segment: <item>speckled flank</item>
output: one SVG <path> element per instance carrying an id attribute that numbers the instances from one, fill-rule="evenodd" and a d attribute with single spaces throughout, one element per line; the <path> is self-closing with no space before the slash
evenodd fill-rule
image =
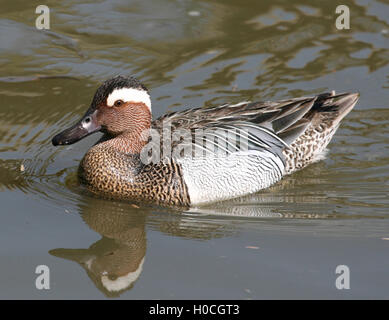
<path id="1" fill-rule="evenodd" d="M 283 149 L 283 154 L 285 158 L 285 174 L 290 174 L 305 167 L 310 164 L 315 162 L 321 160 L 326 147 L 329 143 L 331 139 L 338 127 L 333 127 L 327 122 L 323 122 L 321 123 L 311 123 L 301 136 L 300 136 L 289 146 L 291 147 Z"/>
<path id="2" fill-rule="evenodd" d="M 143 165 L 138 155 L 130 155 L 119 152 L 113 148 L 98 144 L 89 150 L 82 160 L 80 167 L 80 176 L 92 192 L 98 193 L 112 198 L 123 199 L 130 199 L 134 201 L 149 202 L 165 205 L 174 206 L 189 206 L 190 202 L 186 186 L 183 181 L 181 167 L 172 161 L 165 163 L 161 162 L 157 164 Z"/>

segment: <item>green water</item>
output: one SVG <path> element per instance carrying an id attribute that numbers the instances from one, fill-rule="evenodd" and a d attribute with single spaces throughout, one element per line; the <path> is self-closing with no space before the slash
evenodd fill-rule
<path id="1" fill-rule="evenodd" d="M 389 298 L 389 240 L 389 192 L 389 6 L 387 1 L 341 1 L 351 9 L 349 30 L 335 29 L 337 1 L 124 1 L 45 1 L 50 9 L 50 31 L 35 29 L 35 8 L 41 1 L 8 1 L 1 1 L 0 24 L 0 270 L 0 298 L 29 298 L 36 299 L 120 297 L 126 299 L 159 299 L 182 298 L 220 299 L 297 298 Z M 93 135 L 74 145 L 54 148 L 50 143 L 52 136 L 72 124 L 84 114 L 96 89 L 102 81 L 116 74 L 134 74 L 151 89 L 154 118 L 168 111 L 181 110 L 190 107 L 248 100 L 272 100 L 315 94 L 330 90 L 360 92 L 360 99 L 354 110 L 346 117 L 330 145 L 326 159 L 288 177 L 273 187 L 258 194 L 202 209 L 195 213 L 181 212 L 155 207 L 134 207 L 130 203 L 97 199 L 77 183 L 76 171 L 83 154 L 100 136 Z M 35 286 L 35 267 L 46 264 L 50 269 L 50 290 L 38 290 Z M 337 265 L 347 265 L 350 270 L 350 290 L 338 290 L 335 285 Z"/>

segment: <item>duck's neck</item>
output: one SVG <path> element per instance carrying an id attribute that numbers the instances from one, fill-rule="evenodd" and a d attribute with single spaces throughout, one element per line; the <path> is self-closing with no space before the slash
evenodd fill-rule
<path id="1" fill-rule="evenodd" d="M 145 124 L 124 132 L 118 135 L 113 137 L 111 136 L 107 136 L 102 139 L 106 141 L 101 142 L 106 146 L 114 148 L 116 150 L 128 154 L 139 154 L 144 146 L 147 142 L 148 133 L 148 129 L 150 129 L 151 121 Z"/>

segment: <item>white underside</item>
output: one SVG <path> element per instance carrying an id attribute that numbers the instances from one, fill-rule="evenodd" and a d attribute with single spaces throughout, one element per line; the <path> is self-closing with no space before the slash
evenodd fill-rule
<path id="1" fill-rule="evenodd" d="M 177 162 L 181 164 L 184 180 L 187 186 L 190 199 L 191 205 L 196 205 L 225 200 L 253 193 L 268 187 L 281 179 L 284 173 L 284 165 L 280 158 L 273 154 L 267 151 L 249 150 L 251 151 L 238 152 L 222 157 L 200 158 L 189 158 L 177 159 Z"/>

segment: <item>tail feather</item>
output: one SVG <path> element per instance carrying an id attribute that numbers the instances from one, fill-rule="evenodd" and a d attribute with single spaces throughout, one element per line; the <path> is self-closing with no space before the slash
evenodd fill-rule
<path id="1" fill-rule="evenodd" d="M 315 104 L 312 109 L 312 112 L 323 113 L 322 118 L 328 118 L 329 120 L 333 120 L 333 126 L 337 126 L 344 117 L 352 110 L 359 98 L 359 93 L 341 93 L 343 94 L 334 95 L 330 98 L 328 97 L 324 100 L 319 98 L 322 96 L 319 96 Z"/>
<path id="2" fill-rule="evenodd" d="M 353 109 L 359 97 L 359 93 L 346 93 L 337 95 L 333 94 L 327 94 L 319 95 L 310 111 L 297 123 L 280 134 L 280 135 L 290 147 L 283 150 L 286 161 L 286 173 L 289 174 L 304 167 L 309 164 L 323 159 L 327 145 L 331 140 L 334 134 L 338 128 L 342 119 Z M 304 124 L 303 120 L 307 121 Z"/>
<path id="3" fill-rule="evenodd" d="M 348 93 L 350 94 L 340 95 L 338 96 L 339 100 L 334 100 L 337 115 L 334 121 L 333 126 L 337 126 L 340 122 L 353 108 L 357 102 L 359 98 L 359 93 Z"/>

